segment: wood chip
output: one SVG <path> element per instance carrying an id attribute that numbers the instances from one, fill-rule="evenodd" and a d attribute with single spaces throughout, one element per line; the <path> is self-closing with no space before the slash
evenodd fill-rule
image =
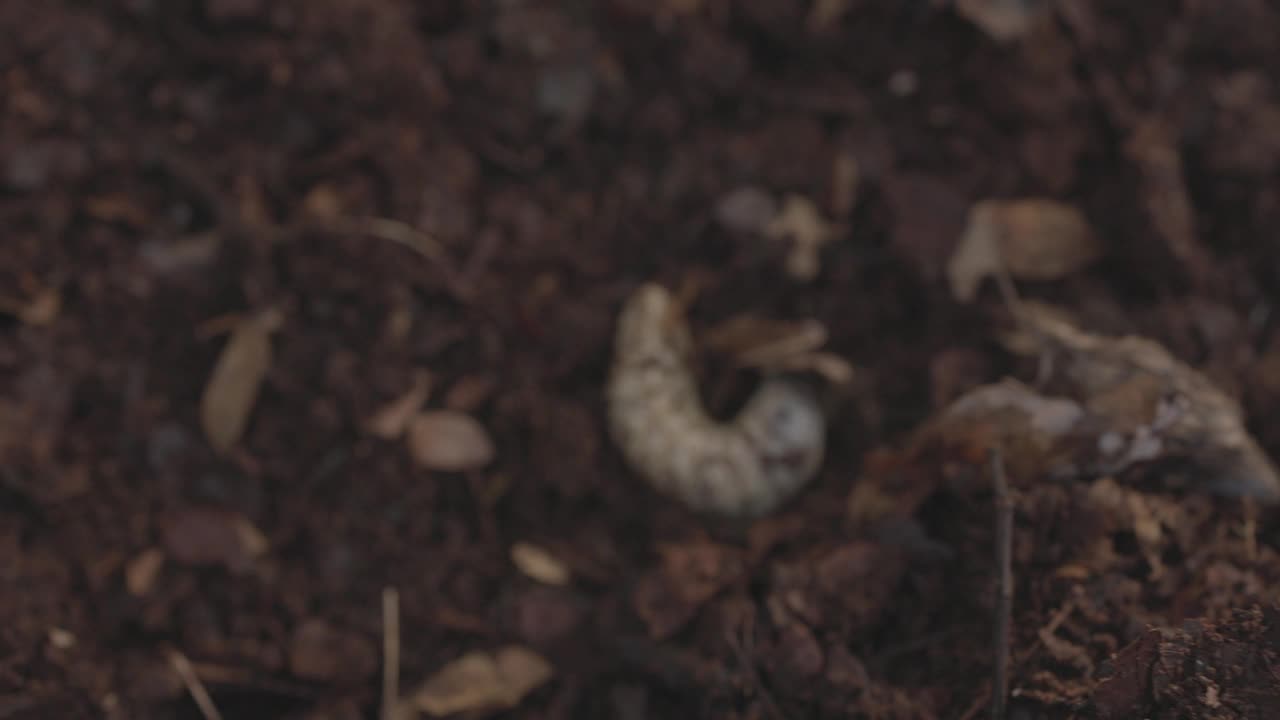
<path id="1" fill-rule="evenodd" d="M 510 551 L 513 564 L 528 577 L 546 584 L 559 586 L 564 585 L 569 581 L 570 575 L 569 569 L 557 558 L 545 549 L 529 543 L 517 542 L 512 546 Z"/>
<path id="2" fill-rule="evenodd" d="M 159 548 L 149 548 L 130 560 L 125 569 L 126 588 L 134 597 L 142 597 L 148 595 L 153 587 L 164 562 L 164 554 Z"/>
<path id="3" fill-rule="evenodd" d="M 426 402 L 432 390 L 432 376 L 423 369 L 414 373 L 411 387 L 400 397 L 379 409 L 366 423 L 367 432 L 382 439 L 393 440 L 403 435 L 410 422 Z"/>
<path id="4" fill-rule="evenodd" d="M 1051 4 L 1040 0 L 956 0 L 955 5 L 956 11 L 975 25 L 991 38 L 1001 43 L 1011 42 L 1024 36 L 1040 23 L 1046 21 Z"/>
<path id="5" fill-rule="evenodd" d="M 839 234 L 840 228 L 824 219 L 812 201 L 802 196 L 790 195 L 785 198 L 782 209 L 765 228 L 765 234 L 772 238 L 790 240 L 791 246 L 785 262 L 786 271 L 792 278 L 803 281 L 811 280 L 819 274 L 821 250 Z"/>
<path id="6" fill-rule="evenodd" d="M 272 363 L 271 335 L 283 322 L 283 315 L 277 309 L 270 309 L 239 323 L 232 332 L 205 387 L 200 409 L 202 426 L 211 445 L 220 452 L 228 452 L 238 443 L 246 428 L 263 381 Z"/>
<path id="7" fill-rule="evenodd" d="M 410 421 L 406 437 L 412 457 L 422 467 L 433 470 L 456 472 L 478 469 L 487 465 L 493 460 L 495 453 L 494 444 L 485 428 L 469 415 L 447 410 L 423 412 Z"/>
<path id="8" fill-rule="evenodd" d="M 482 712 L 515 708 L 531 692 L 553 678 L 554 669 L 544 658 L 522 646 L 511 645 L 503 647 L 492 653 L 475 651 L 449 663 L 424 683 L 413 695 L 413 706 L 436 718 L 463 712 Z"/>
<path id="9" fill-rule="evenodd" d="M 1050 199 L 1031 198 L 1014 200 L 988 200 L 976 204 L 970 211 L 968 225 L 948 264 L 948 273 L 953 296 L 964 303 L 974 299 L 983 280 L 1007 272 L 1011 277 L 1038 281 L 1058 279 L 1080 270 L 1099 258 L 1104 249 L 1079 209 Z"/>

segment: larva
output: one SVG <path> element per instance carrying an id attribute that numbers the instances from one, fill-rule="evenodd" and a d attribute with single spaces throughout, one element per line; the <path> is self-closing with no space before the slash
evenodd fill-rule
<path id="1" fill-rule="evenodd" d="M 769 513 L 800 490 L 816 473 L 825 452 L 825 418 L 814 391 L 786 376 L 768 377 L 731 421 L 719 423 L 709 415 L 700 396 L 691 366 L 693 339 L 680 307 L 666 289 L 650 282 L 637 289 L 624 304 L 617 323 L 613 361 L 607 389 L 610 433 L 630 467 L 660 492 L 677 499 L 698 512 L 749 518 Z"/>

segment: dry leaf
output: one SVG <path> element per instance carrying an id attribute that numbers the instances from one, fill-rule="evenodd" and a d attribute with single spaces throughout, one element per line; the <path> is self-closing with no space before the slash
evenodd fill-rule
<path id="1" fill-rule="evenodd" d="M 958 13 L 965 17 L 977 26 L 990 37 L 998 42 L 1009 42 L 1025 35 L 1039 22 L 1047 18 L 1050 4 L 1041 0 L 956 0 L 955 7 Z"/>
<path id="2" fill-rule="evenodd" d="M 220 452 L 227 452 L 239 441 L 246 427 L 263 380 L 270 367 L 272 357 L 271 336 L 284 320 L 279 310 L 271 309 L 239 323 L 231 334 L 205 387 L 201 405 L 201 420 L 204 431 L 212 446 Z"/>
<path id="3" fill-rule="evenodd" d="M 971 208 L 966 230 L 949 260 L 947 269 L 953 296 L 964 303 L 972 301 L 984 279 L 1007 272 L 1012 277 L 1031 280 L 1050 280 L 1060 278 L 1079 270 L 1096 260 L 1102 254 L 1102 246 L 1081 213 L 1074 207 L 1046 199 L 1022 199 L 1013 201 L 991 200 L 980 202 Z"/>
<path id="4" fill-rule="evenodd" d="M 705 333 L 703 343 L 709 350 L 734 358 L 741 366 L 753 366 L 783 357 L 816 350 L 827 341 L 828 334 L 824 325 L 815 320 L 796 321 L 776 320 L 749 314 L 740 314 L 728 319 Z"/>
<path id="5" fill-rule="evenodd" d="M 126 587 L 131 594 L 136 597 L 142 597 L 149 594 L 163 566 L 164 558 L 164 553 L 157 548 L 149 548 L 130 560 L 125 570 Z"/>
<path id="6" fill-rule="evenodd" d="M 421 466 L 429 469 L 454 472 L 477 469 L 490 463 L 495 455 L 495 448 L 489 435 L 482 425 L 470 416 L 452 411 L 443 410 L 420 413 L 408 425 L 407 440 L 412 457 Z"/>
<path id="7" fill-rule="evenodd" d="M 798 280 L 811 280 L 818 274 L 821 249 L 836 237 L 841 229 L 824 219 L 810 200 L 802 196 L 790 195 L 785 198 L 783 208 L 766 226 L 765 235 L 777 239 L 789 239 L 792 244 L 785 263 L 788 274 Z"/>
<path id="8" fill-rule="evenodd" d="M 524 647 L 512 645 L 501 648 L 492 654 L 481 651 L 473 652 L 449 663 L 422 685 L 413 695 L 413 705 L 436 718 L 462 712 L 474 712 L 510 709 L 516 707 L 526 695 L 551 679 L 554 673 L 552 666 L 542 657 Z"/>
<path id="9" fill-rule="evenodd" d="M 1152 340 L 1134 336 L 1112 338 L 1087 333 L 1038 306 L 1026 306 L 1020 316 L 1037 339 L 1041 356 L 1053 373 L 1049 379 L 1099 418 L 1096 442 L 1099 471 L 1115 472 L 1136 463 L 1157 458 L 1180 460 L 1194 482 L 1218 494 L 1254 497 L 1268 502 L 1280 500 L 1280 473 L 1246 428 L 1241 404 L 1213 384 L 1205 375 L 1175 358 L 1167 349 Z"/>
<path id="10" fill-rule="evenodd" d="M 402 396 L 384 406 L 369 419 L 366 426 L 368 432 L 383 439 L 394 440 L 401 436 L 412 419 L 426 402 L 432 389 L 432 376 L 426 371 L 420 370 L 415 372 L 410 389 Z"/>
<path id="11" fill-rule="evenodd" d="M 855 371 L 848 362 L 835 354 L 818 351 L 829 337 L 825 325 L 815 320 L 789 321 L 767 319 L 754 315 L 744 314 L 735 316 L 707 332 L 703 341 L 706 348 L 730 357 L 740 367 L 776 372 L 801 373 L 813 373 L 824 380 L 837 385 L 845 385 L 852 380 Z"/>
<path id="12" fill-rule="evenodd" d="M 543 548 L 528 543 L 518 542 L 513 545 L 510 552 L 512 561 L 520 571 L 530 578 L 549 585 L 563 585 L 568 582 L 570 575 L 568 568 L 557 558 Z"/>
<path id="13" fill-rule="evenodd" d="M 1103 248 L 1082 213 L 1073 206 L 1047 199 L 1025 199 L 1004 203 L 999 206 L 1002 225 L 1000 250 L 1006 266 L 1015 277 L 1032 280 L 1050 280 L 1059 278 L 1080 270 L 1100 257 Z"/>

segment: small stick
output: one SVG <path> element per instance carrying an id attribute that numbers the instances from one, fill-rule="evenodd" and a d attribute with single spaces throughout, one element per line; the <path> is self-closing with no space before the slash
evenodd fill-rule
<path id="1" fill-rule="evenodd" d="M 222 720 L 222 717 L 207 690 L 197 675 L 188 659 L 180 652 L 172 649 L 168 654 L 168 659 L 174 670 L 179 676 L 205 720 Z"/>
<path id="2" fill-rule="evenodd" d="M 991 694 L 991 716 L 993 720 L 1005 720 L 1008 692 L 1009 639 L 1013 593 L 1013 582 L 1011 565 L 1013 505 L 1006 477 L 1002 454 L 999 447 L 993 447 L 990 451 L 990 460 L 995 491 L 996 523 L 997 600 L 995 609 L 994 636 L 995 655 Z"/>
<path id="3" fill-rule="evenodd" d="M 387 587 L 383 589 L 382 600 L 383 628 L 383 678 L 381 716 L 382 720 L 398 720 L 399 694 L 398 688 L 400 653 L 400 641 L 398 593 L 394 588 Z"/>

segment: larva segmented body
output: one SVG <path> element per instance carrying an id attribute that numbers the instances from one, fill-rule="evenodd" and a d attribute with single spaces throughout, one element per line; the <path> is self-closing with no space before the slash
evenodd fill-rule
<path id="1" fill-rule="evenodd" d="M 664 287 L 651 283 L 641 286 L 626 302 L 619 317 L 615 341 L 615 357 L 608 386 L 609 422 L 613 439 L 632 468 L 662 493 L 677 499 L 696 511 L 736 517 L 756 517 L 772 511 L 802 488 L 815 475 L 825 452 L 825 420 L 815 394 L 797 382 L 782 377 L 768 378 L 730 422 L 716 422 L 705 409 L 691 368 L 692 336 L 676 302 Z"/>

